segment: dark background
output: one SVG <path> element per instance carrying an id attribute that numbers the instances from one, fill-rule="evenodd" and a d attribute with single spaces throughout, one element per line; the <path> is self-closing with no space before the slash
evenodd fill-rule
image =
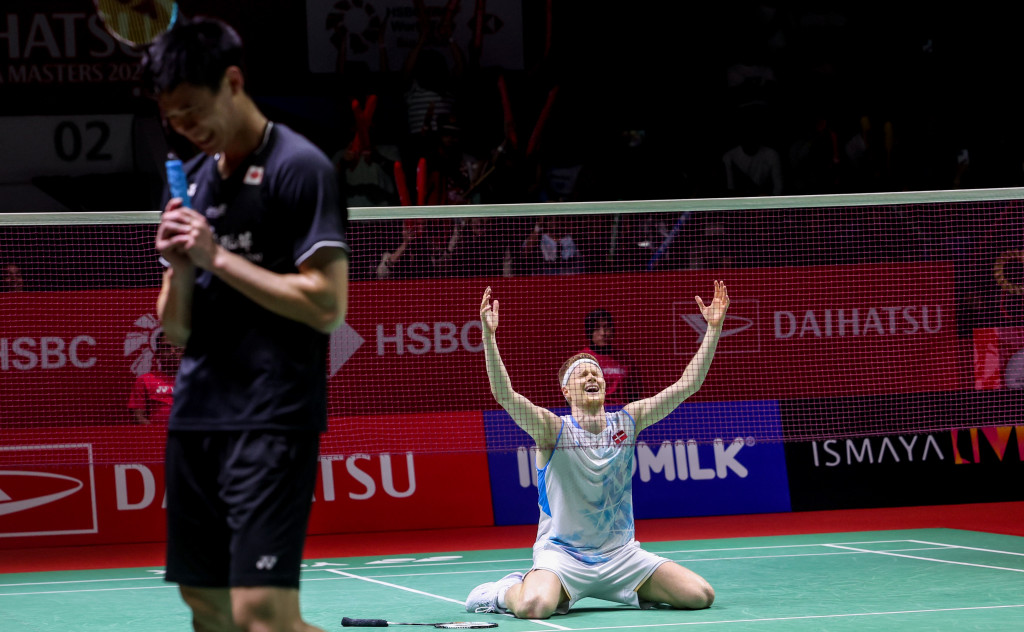
<path id="1" fill-rule="evenodd" d="M 505 71 L 522 122 L 535 119 L 551 86 L 562 89 L 545 134 L 546 150 L 555 160 L 585 162 L 598 184 L 580 191 L 577 199 L 659 199 L 725 196 L 721 155 L 738 141 L 737 113 L 756 108 L 765 124 L 767 144 L 778 151 L 786 169 L 784 194 L 901 191 L 1004 187 L 1024 185 L 1022 129 L 1017 112 L 1019 37 L 1008 9 L 992 10 L 971 3 L 948 8 L 877 2 L 791 3 L 722 2 L 705 4 L 652 2 L 609 4 L 570 0 L 553 0 L 552 53 L 544 58 L 545 3 L 541 0 L 523 0 L 524 69 Z M 382 95 L 375 130 L 378 142 L 400 142 L 402 110 L 397 98 L 404 82 L 398 73 L 363 73 L 357 67 L 337 75 L 310 74 L 306 57 L 305 3 L 292 0 L 234 1 L 181 1 L 184 13 L 220 16 L 238 29 L 248 45 L 248 88 L 269 115 L 292 125 L 332 155 L 350 141 L 349 99 L 373 92 Z M 0 83 L 0 115 L 136 112 L 155 117 L 153 103 L 136 95 L 133 84 L 16 86 Z M 469 150 L 484 155 L 501 141 L 501 109 L 493 80 L 502 69 L 482 68 L 461 78 L 457 84 Z M 807 185 L 792 170 L 793 149 L 822 118 L 834 132 L 844 172 L 824 189 Z M 842 148 L 860 130 L 863 119 L 869 121 L 875 162 L 870 173 L 854 172 Z M 771 67 L 776 81 L 761 87 L 729 88 L 727 70 L 737 62 Z M 25 15 L 47 10 L 91 11 L 91 3 L 83 0 L 14 1 L 5 3 L 5 13 Z M 622 152 L 621 133 L 626 130 L 645 130 L 641 151 Z M 9 39 L 0 36 L 0 56 L 10 56 Z M 966 151 L 970 162 L 958 166 L 957 157 Z M 884 129 L 892 130 L 886 147 Z M 147 208 L 149 197 L 135 204 Z"/>

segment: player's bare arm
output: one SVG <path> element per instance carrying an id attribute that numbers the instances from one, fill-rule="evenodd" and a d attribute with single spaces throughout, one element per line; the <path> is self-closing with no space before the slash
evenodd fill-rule
<path id="1" fill-rule="evenodd" d="M 498 351 L 495 335 L 499 320 L 499 304 L 498 300 L 491 301 L 491 287 L 485 290 L 482 300 L 480 310 L 484 351 L 487 372 L 492 394 L 501 407 L 508 412 L 517 425 L 530 435 L 541 450 L 553 450 L 561 425 L 561 419 L 549 410 L 535 405 L 526 398 L 513 390 L 510 378 Z"/>
<path id="2" fill-rule="evenodd" d="M 347 312 L 348 274 L 348 256 L 341 248 L 321 248 L 300 265 L 298 273 L 279 274 L 261 267 L 225 249 L 216 241 L 206 218 L 191 209 L 178 209 L 189 217 L 188 237 L 182 244 L 195 266 L 212 272 L 230 286 L 261 306 L 277 314 L 308 325 L 321 332 L 330 333 L 343 322 Z"/>
<path id="3" fill-rule="evenodd" d="M 708 324 L 702 343 L 678 380 L 655 396 L 628 404 L 624 409 L 636 420 L 638 432 L 662 419 L 672 412 L 685 400 L 699 390 L 710 368 L 721 333 L 724 320 L 730 301 L 725 283 L 716 279 L 714 299 L 707 306 L 698 295 L 695 299 L 702 315 Z"/>

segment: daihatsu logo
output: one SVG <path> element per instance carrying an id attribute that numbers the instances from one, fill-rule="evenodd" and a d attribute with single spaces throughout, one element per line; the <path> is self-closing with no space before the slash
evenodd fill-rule
<path id="1" fill-rule="evenodd" d="M 743 352 L 760 352 L 760 339 L 756 319 L 758 318 L 760 301 L 756 300 L 732 300 L 730 312 L 725 315 L 718 353 Z M 673 304 L 674 317 L 674 345 L 676 355 L 691 355 L 702 342 L 707 330 L 707 322 L 692 302 L 677 302 Z M 724 340 L 731 337 L 729 341 Z"/>
<path id="2" fill-rule="evenodd" d="M 72 477 L 58 474 L 43 472 L 8 470 L 0 470 L 0 515 L 11 514 L 55 502 L 73 494 L 84 486 L 84 482 Z M 60 482 L 52 485 L 56 490 L 39 496 L 27 498 L 14 498 L 4 491 L 5 481 L 10 485 L 15 485 L 17 477 L 32 477 L 54 479 Z"/>

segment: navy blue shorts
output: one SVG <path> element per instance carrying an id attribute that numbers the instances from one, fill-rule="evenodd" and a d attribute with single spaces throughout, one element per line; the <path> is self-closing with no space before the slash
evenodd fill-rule
<path id="1" fill-rule="evenodd" d="M 166 454 L 167 532 L 166 580 L 186 586 L 201 587 L 298 587 L 302 554 L 315 486 L 320 434 L 314 431 L 233 431 L 213 432 L 171 431 L 168 435 Z"/>

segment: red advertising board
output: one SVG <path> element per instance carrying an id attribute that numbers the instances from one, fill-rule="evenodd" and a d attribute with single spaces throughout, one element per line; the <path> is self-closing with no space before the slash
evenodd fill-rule
<path id="1" fill-rule="evenodd" d="M 366 426 L 352 429 L 335 449 L 343 452 L 354 446 L 367 453 L 395 447 L 425 452 L 434 440 L 446 450 L 473 451 L 484 446 L 474 432 L 452 421 L 440 424 L 409 423 L 382 429 L 376 417 L 447 411 L 477 411 L 495 408 L 484 368 L 479 311 L 482 293 L 489 284 L 500 305 L 499 347 L 515 388 L 538 406 L 564 406 L 555 376 L 563 361 L 586 345 L 583 322 L 590 309 L 605 308 L 615 316 L 616 345 L 631 357 L 645 396 L 654 394 L 678 379 L 699 344 L 703 322 L 693 296 L 710 300 L 714 277 L 726 280 L 732 301 L 714 365 L 696 400 L 752 400 L 943 391 L 964 388 L 958 364 L 952 266 L 945 263 L 932 263 L 626 274 L 362 282 L 352 284 L 348 322 L 332 336 L 330 364 L 330 408 L 332 416 L 364 417 Z M 39 429 L 40 439 L 65 438 L 70 428 L 100 424 L 108 429 L 110 450 L 120 443 L 134 455 L 149 442 L 147 462 L 160 460 L 162 445 L 129 424 L 125 405 L 133 380 L 153 356 L 155 290 L 125 290 L 0 294 L 0 425 Z"/>
<path id="2" fill-rule="evenodd" d="M 0 550 L 19 547 L 163 541 L 165 537 L 164 464 L 150 461 L 150 444 L 163 442 L 163 430 L 152 428 L 138 428 L 141 449 L 134 450 L 127 445 L 110 441 L 124 429 L 99 426 L 71 429 L 66 436 L 43 443 L 36 434 L 19 430 L 4 431 L 0 438 Z M 483 419 L 478 413 L 419 414 L 409 418 L 374 417 L 373 421 L 383 427 L 401 427 L 415 422 L 432 426 L 454 423 L 474 431 L 480 444 L 475 452 L 455 455 L 444 454 L 437 444 L 427 446 L 431 451 L 414 453 L 400 449 L 375 453 L 341 452 L 325 447 L 345 445 L 348 429 L 367 425 L 368 419 L 334 419 L 324 439 L 309 531 L 314 534 L 493 525 L 487 456 L 483 449 Z"/>
<path id="3" fill-rule="evenodd" d="M 345 348 L 350 354 L 331 379 L 334 404 L 347 414 L 367 409 L 395 411 L 493 408 L 480 345 L 479 307 L 483 291 L 489 284 L 500 306 L 499 347 L 515 388 L 534 402 L 547 407 L 564 405 L 555 375 L 565 359 L 585 346 L 584 317 L 591 309 L 604 308 L 615 317 L 616 344 L 631 357 L 642 379 L 644 395 L 653 395 L 676 380 L 698 347 L 703 322 L 693 296 L 710 300 L 715 277 L 726 280 L 732 302 L 713 367 L 698 399 L 753 400 L 951 390 L 962 388 L 958 366 L 952 267 L 946 263 L 623 274 L 416 281 L 356 284 Z"/>

